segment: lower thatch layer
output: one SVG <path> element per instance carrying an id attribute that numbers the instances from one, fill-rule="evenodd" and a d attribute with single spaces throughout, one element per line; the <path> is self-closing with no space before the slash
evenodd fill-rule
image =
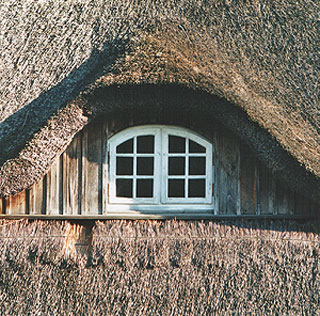
<path id="1" fill-rule="evenodd" d="M 0 226 L 0 315 L 277 315 L 318 315 L 320 311 L 320 241 L 319 226 L 286 221 L 261 222 L 253 221 L 214 222 L 210 221 L 109 221 L 95 223 L 92 232 L 93 237 L 89 256 L 68 251 L 71 235 L 79 231 L 66 222 L 50 222 L 4 221 Z M 81 242 L 75 246 L 81 249 Z"/>

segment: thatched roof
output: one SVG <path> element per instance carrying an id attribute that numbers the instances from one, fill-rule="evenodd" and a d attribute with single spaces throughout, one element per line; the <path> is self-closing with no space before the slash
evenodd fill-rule
<path id="1" fill-rule="evenodd" d="M 256 151 L 258 156 L 275 172 L 282 175 L 292 186 L 318 199 L 320 195 L 320 131 L 318 51 L 317 51 L 319 8 L 316 1 L 249 1 L 245 2 L 180 0 L 174 1 L 132 1 L 128 0 L 102 1 L 87 0 L 79 2 L 69 1 L 59 2 L 3 2 L 0 11 L 1 31 L 0 108 L 0 196 L 17 192 L 31 185 L 46 172 L 54 158 L 64 150 L 76 133 L 94 117 L 113 111 L 119 104 L 118 98 L 127 95 L 126 109 L 152 102 L 150 98 L 132 90 L 141 86 L 186 89 L 196 95 L 195 102 L 205 99 L 207 103 L 199 105 L 211 109 L 223 123 L 236 132 Z M 140 101 L 133 105 L 132 95 Z"/>
<path id="2" fill-rule="evenodd" d="M 65 250 L 71 230 L 69 223 L 56 221 L 25 222 L 5 221 L 0 223 L 0 314 L 13 316 L 24 315 L 232 315 L 319 315 L 320 257 L 319 228 L 315 225 L 283 221 L 252 222 L 244 221 L 221 222 L 175 221 L 170 220 L 165 222 L 147 221 L 117 221 L 97 222 L 93 228 L 91 250 L 88 255 Z"/>

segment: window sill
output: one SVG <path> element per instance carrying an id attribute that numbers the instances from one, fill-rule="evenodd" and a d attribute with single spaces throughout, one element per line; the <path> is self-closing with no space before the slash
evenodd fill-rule
<path id="1" fill-rule="evenodd" d="M 181 214 L 173 213 L 163 213 L 159 214 L 153 213 L 140 213 L 136 212 L 134 213 L 118 213 L 95 215 L 44 215 L 40 214 L 34 215 L 29 214 L 15 215 L 10 215 L 0 214 L 0 219 L 12 220 L 17 219 L 26 219 L 59 220 L 111 220 L 115 219 L 136 220 L 144 220 L 148 219 L 161 220 L 171 219 L 188 220 L 217 220 L 240 219 L 252 219 L 256 220 L 277 219 L 308 219 L 317 218 L 316 216 L 296 215 L 250 215 L 238 215 L 234 214 L 226 215 L 215 215 L 211 213 L 179 213 Z"/>

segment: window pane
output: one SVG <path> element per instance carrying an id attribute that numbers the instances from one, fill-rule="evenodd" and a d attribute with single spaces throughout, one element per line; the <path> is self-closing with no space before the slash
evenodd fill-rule
<path id="1" fill-rule="evenodd" d="M 116 182 L 116 196 L 119 197 L 124 197 L 131 198 L 132 196 L 132 179 L 117 179 Z"/>
<path id="2" fill-rule="evenodd" d="M 205 175 L 206 173 L 206 157 L 189 157 L 189 175 Z"/>
<path id="3" fill-rule="evenodd" d="M 185 157 L 169 157 L 169 175 L 185 175 Z"/>
<path id="4" fill-rule="evenodd" d="M 188 196 L 189 198 L 196 197 L 200 197 L 204 198 L 206 196 L 205 193 L 205 179 L 189 179 L 189 189 Z"/>
<path id="5" fill-rule="evenodd" d="M 154 173 L 154 158 L 152 157 L 137 157 L 137 175 L 153 175 Z"/>
<path id="6" fill-rule="evenodd" d="M 185 197 L 185 180 L 181 179 L 169 179 L 168 182 L 168 197 Z"/>
<path id="7" fill-rule="evenodd" d="M 206 148 L 195 142 L 191 140 L 189 140 L 189 153 L 204 153 L 206 152 Z"/>
<path id="8" fill-rule="evenodd" d="M 117 146 L 116 151 L 118 153 L 133 153 L 133 139 L 130 139 Z"/>
<path id="9" fill-rule="evenodd" d="M 154 153 L 154 136 L 150 135 L 146 136 L 141 136 L 137 137 L 137 153 Z"/>
<path id="10" fill-rule="evenodd" d="M 171 136 L 170 134 L 169 139 L 169 153 L 185 153 L 185 143 L 186 139 L 182 137 L 175 136 Z"/>
<path id="11" fill-rule="evenodd" d="M 116 157 L 116 174 L 119 175 L 133 175 L 133 158 L 131 157 Z"/>
<path id="12" fill-rule="evenodd" d="M 137 179 L 137 192 L 136 196 L 141 198 L 142 197 L 153 197 L 153 180 L 151 179 Z"/>

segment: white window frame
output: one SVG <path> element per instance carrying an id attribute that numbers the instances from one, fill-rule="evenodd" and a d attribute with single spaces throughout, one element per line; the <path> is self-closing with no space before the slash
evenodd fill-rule
<path id="1" fill-rule="evenodd" d="M 160 125 L 145 125 L 128 128 L 112 136 L 108 141 L 108 153 L 109 177 L 108 182 L 109 188 L 106 213 L 138 212 L 148 214 L 148 212 L 157 213 L 169 213 L 171 214 L 203 212 L 213 214 L 214 198 L 212 194 L 213 180 L 213 147 L 211 143 L 196 133 L 188 129 L 174 126 Z M 128 178 L 135 179 L 153 178 L 154 182 L 153 189 L 153 198 L 125 198 L 116 196 L 116 178 L 126 178 L 126 176 L 116 176 L 116 157 L 127 157 L 125 156 L 133 157 L 133 176 L 128 176 Z M 206 190 L 204 198 L 168 198 L 168 178 L 178 179 L 180 178 L 185 180 L 185 195 L 189 194 L 187 193 L 188 179 L 205 179 L 206 183 Z M 186 153 L 182 154 L 170 154 L 168 148 L 168 143 L 169 135 L 179 136 L 193 141 L 206 148 L 206 153 L 188 153 L 188 145 L 189 141 L 186 141 Z M 154 157 L 154 176 L 136 176 L 136 157 L 150 157 Z M 136 151 L 136 137 L 145 135 L 154 135 L 154 143 L 155 149 L 154 154 L 138 154 Z M 202 176 L 192 176 L 188 175 L 188 157 L 206 157 L 206 173 Z M 185 175 L 179 176 L 168 176 L 168 160 L 170 156 L 180 157 L 185 157 Z M 132 138 L 133 138 L 134 149 L 132 154 L 122 154 L 116 153 L 116 146 Z M 135 193 L 135 180 L 133 180 L 133 196 Z"/>
<path id="2" fill-rule="evenodd" d="M 153 135 L 155 138 L 155 145 L 161 137 L 160 130 L 156 128 L 141 127 L 138 129 L 134 128 L 129 130 L 124 130 L 110 139 L 109 144 L 109 155 L 110 159 L 109 164 L 110 168 L 109 185 L 109 204 L 160 204 L 160 197 L 156 193 L 160 188 L 161 183 L 159 177 L 156 172 L 161 168 L 160 161 L 160 153 L 156 151 L 154 154 L 138 154 L 136 151 L 136 142 L 137 136 Z M 116 164 L 111 161 L 112 157 L 133 157 L 133 176 L 116 176 Z M 137 176 L 136 167 L 136 161 L 137 157 L 154 157 L 154 176 Z M 153 192 L 153 198 L 139 198 L 135 197 L 136 191 L 136 178 L 143 179 L 154 179 Z M 116 197 L 116 186 L 115 182 L 116 178 L 129 179 L 133 178 L 133 198 L 128 198 Z M 116 154 L 116 147 L 127 140 L 131 139 L 133 137 L 133 154 Z"/>

